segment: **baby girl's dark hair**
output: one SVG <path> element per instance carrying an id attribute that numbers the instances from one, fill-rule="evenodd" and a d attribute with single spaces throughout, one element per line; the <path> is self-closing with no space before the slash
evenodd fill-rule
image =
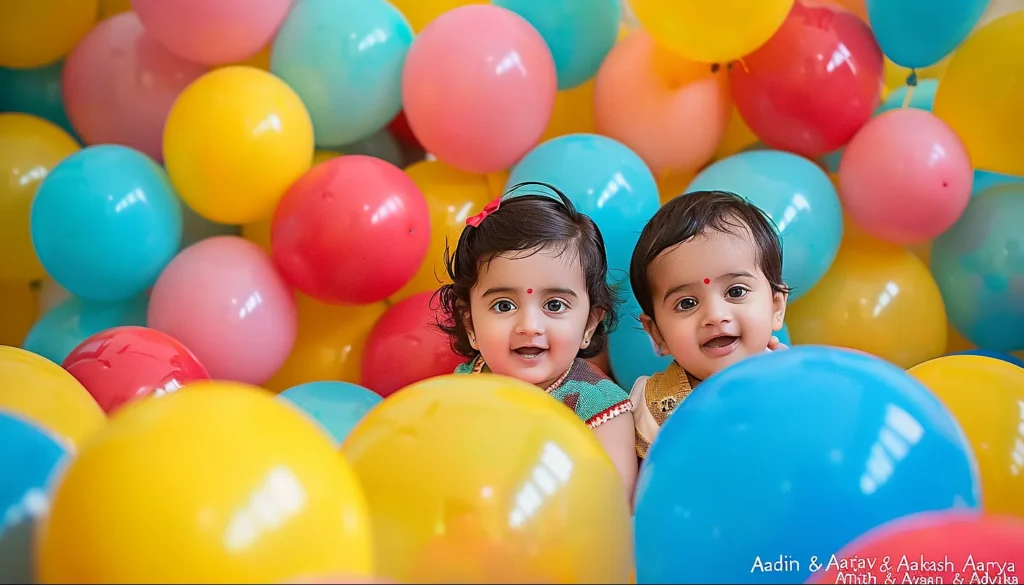
<path id="1" fill-rule="evenodd" d="M 737 194 L 723 191 L 699 191 L 678 196 L 662 206 L 643 229 L 631 258 L 630 279 L 634 295 L 644 313 L 653 318 L 654 303 L 648 273 L 649 266 L 662 252 L 710 230 L 734 234 L 748 230 L 754 242 L 756 259 L 773 292 L 790 292 L 782 279 L 783 255 L 781 240 L 770 217 L 759 208 Z"/>
<path id="2" fill-rule="evenodd" d="M 533 249 L 560 257 L 564 254 L 574 254 L 584 271 L 591 309 L 604 309 L 605 317 L 596 329 L 588 346 L 578 351 L 578 357 L 587 358 L 599 355 L 605 346 L 608 332 L 615 327 L 618 297 L 607 282 L 607 258 L 603 238 L 592 218 L 578 212 L 569 199 L 556 188 L 545 183 L 525 182 L 514 186 L 502 197 L 499 209 L 488 214 L 476 227 L 468 226 L 463 230 L 454 253 L 446 247 L 445 264 L 451 283 L 442 286 L 437 293 L 441 306 L 439 328 L 449 336 L 452 348 L 458 354 L 471 359 L 477 353 L 470 344 L 466 324 L 470 309 L 470 293 L 478 278 L 481 265 L 504 253 L 528 251 Z M 550 194 L 512 194 L 530 185 L 541 187 Z"/>

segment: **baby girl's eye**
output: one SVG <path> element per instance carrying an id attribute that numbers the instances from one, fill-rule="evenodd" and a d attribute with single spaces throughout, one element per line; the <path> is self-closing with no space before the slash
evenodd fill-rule
<path id="1" fill-rule="evenodd" d="M 509 312 L 515 309 L 515 305 L 511 302 L 506 300 L 502 300 L 497 302 L 493 305 L 492 309 L 500 313 L 504 313 Z"/>
<path id="2" fill-rule="evenodd" d="M 695 298 L 691 297 L 687 297 L 680 300 L 677 304 L 677 310 L 691 310 L 697 306 L 697 302 Z"/>
<path id="3" fill-rule="evenodd" d="M 545 305 L 545 310 L 551 312 L 560 312 L 568 308 L 564 302 L 560 300 L 549 300 Z"/>
<path id="4" fill-rule="evenodd" d="M 728 289 L 727 294 L 730 298 L 741 298 L 745 296 L 749 292 L 745 287 L 735 286 Z"/>

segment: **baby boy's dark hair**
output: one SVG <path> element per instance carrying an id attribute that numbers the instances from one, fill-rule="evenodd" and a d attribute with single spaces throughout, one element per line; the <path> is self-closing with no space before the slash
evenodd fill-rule
<path id="1" fill-rule="evenodd" d="M 488 214 L 476 227 L 468 226 L 463 230 L 454 253 L 445 248 L 445 265 L 452 284 L 443 285 L 436 294 L 440 299 L 442 320 L 437 326 L 450 337 L 452 350 L 469 359 L 477 354 L 470 344 L 465 324 L 470 310 L 470 291 L 477 281 L 482 264 L 503 253 L 534 250 L 560 257 L 572 253 L 583 268 L 591 309 L 598 308 L 605 310 L 605 317 L 596 329 L 588 346 L 578 352 L 578 357 L 587 358 L 600 354 L 606 343 L 607 335 L 616 323 L 615 307 L 618 301 L 616 294 L 607 282 L 607 258 L 603 237 L 591 218 L 577 211 L 569 199 L 553 186 L 544 183 L 526 182 L 512 187 L 502 198 L 499 209 Z M 530 185 L 541 187 L 550 194 L 512 194 Z"/>
<path id="2" fill-rule="evenodd" d="M 630 281 L 633 292 L 644 314 L 654 318 L 654 302 L 648 271 L 651 264 L 662 252 L 706 232 L 710 229 L 731 234 L 750 233 L 755 245 L 755 259 L 770 285 L 773 293 L 790 291 L 782 279 L 783 255 L 781 241 L 769 216 L 759 208 L 738 195 L 722 191 L 698 191 L 676 197 L 661 207 L 643 229 L 631 258 Z"/>

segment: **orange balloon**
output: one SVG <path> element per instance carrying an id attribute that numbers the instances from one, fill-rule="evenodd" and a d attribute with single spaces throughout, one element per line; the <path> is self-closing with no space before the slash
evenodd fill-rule
<path id="1" fill-rule="evenodd" d="M 831 267 L 818 284 L 788 307 L 786 321 L 794 344 L 825 344 L 856 349 L 878 356 L 904 368 L 908 368 L 943 354 L 947 343 L 947 317 L 940 292 L 927 267 L 913 254 L 902 247 L 872 239 L 847 223 L 844 227 L 846 231 L 838 254 Z"/>
<path id="2" fill-rule="evenodd" d="M 659 47 L 644 30 L 636 30 L 616 45 L 607 55 L 596 77 L 594 96 L 594 120 L 598 132 L 621 142 L 636 152 L 656 175 L 669 171 L 694 171 L 710 161 L 726 132 L 732 105 L 727 73 L 724 67 L 715 69 L 709 64 L 690 61 L 678 57 Z"/>
<path id="3" fill-rule="evenodd" d="M 283 365 L 263 386 L 273 392 L 281 392 L 299 384 L 323 380 L 337 380 L 358 384 L 360 380 L 363 348 L 366 339 L 377 320 L 386 312 L 388 305 L 384 302 L 358 306 L 348 305 L 327 305 L 297 292 L 298 322 L 297 338 L 294 347 Z"/>
<path id="4" fill-rule="evenodd" d="M 493 198 L 487 177 L 462 171 L 438 161 L 423 160 L 410 166 L 405 171 L 422 192 L 427 202 L 430 215 L 431 238 L 427 254 L 419 270 L 405 286 L 389 298 L 394 303 L 421 292 L 438 289 L 442 284 L 449 282 L 444 263 L 444 255 L 447 246 L 453 251 L 464 228 L 466 219 L 480 211 Z"/>

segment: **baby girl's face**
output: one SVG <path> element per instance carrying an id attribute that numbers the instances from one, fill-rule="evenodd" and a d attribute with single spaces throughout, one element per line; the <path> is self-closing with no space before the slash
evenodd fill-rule
<path id="1" fill-rule="evenodd" d="M 506 375 L 546 388 L 569 368 L 581 347 L 585 346 L 601 316 L 592 319 L 584 272 L 575 253 L 556 255 L 550 251 L 537 249 L 502 255 L 482 264 L 477 283 L 471 291 L 471 336 L 474 346 L 481 354 L 491 372 Z"/>
<path id="2" fill-rule="evenodd" d="M 701 380 L 747 357 L 765 352 L 773 332 L 782 328 L 787 297 L 782 293 L 773 293 L 767 279 L 758 266 L 755 245 L 748 232 L 734 234 L 710 231 L 665 251 L 648 268 L 655 315 L 643 317 L 644 325 L 663 354 L 671 354 L 683 369 Z"/>

